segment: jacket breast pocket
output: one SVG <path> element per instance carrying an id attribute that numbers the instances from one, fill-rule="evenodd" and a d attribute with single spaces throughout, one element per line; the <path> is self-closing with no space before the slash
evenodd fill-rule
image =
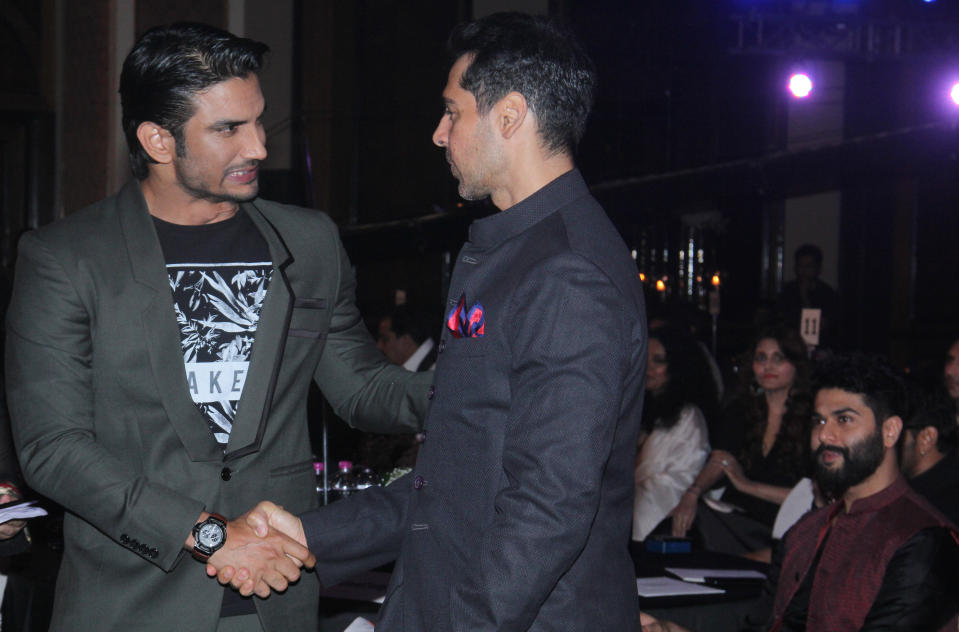
<path id="1" fill-rule="evenodd" d="M 492 345 L 492 339 L 484 336 L 479 337 L 469 337 L 457 338 L 451 337 L 447 340 L 444 353 L 455 357 L 473 357 L 484 356 L 488 354 Z"/>
<path id="2" fill-rule="evenodd" d="M 295 298 L 288 332 L 291 337 L 314 339 L 323 339 L 326 335 L 329 312 L 326 298 Z"/>

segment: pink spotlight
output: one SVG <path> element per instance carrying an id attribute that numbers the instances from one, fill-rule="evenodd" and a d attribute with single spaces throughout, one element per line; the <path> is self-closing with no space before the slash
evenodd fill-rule
<path id="1" fill-rule="evenodd" d="M 959 81 L 952 86 L 950 93 L 950 97 L 956 105 L 959 105 Z"/>
<path id="2" fill-rule="evenodd" d="M 812 90 L 813 86 L 811 79 L 804 73 L 795 73 L 790 77 L 788 87 L 790 91 L 795 98 L 804 98 L 808 97 Z"/>

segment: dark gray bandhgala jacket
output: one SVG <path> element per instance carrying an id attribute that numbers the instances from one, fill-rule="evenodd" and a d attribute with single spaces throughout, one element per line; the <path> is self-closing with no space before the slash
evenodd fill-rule
<path id="1" fill-rule="evenodd" d="M 628 551 L 634 494 L 633 470 L 642 406 L 647 352 L 644 301 L 635 265 L 615 228 L 589 193 L 578 171 L 571 171 L 512 208 L 476 222 L 456 262 L 447 308 L 453 310 L 461 302 L 477 324 L 482 313 L 484 336 L 456 337 L 444 326 L 424 442 L 414 472 L 384 489 L 369 491 L 303 516 L 308 539 L 319 560 L 317 573 L 324 584 L 334 583 L 363 567 L 378 564 L 400 553 L 376 632 L 591 631 L 638 630 L 638 602 L 634 568 Z"/>

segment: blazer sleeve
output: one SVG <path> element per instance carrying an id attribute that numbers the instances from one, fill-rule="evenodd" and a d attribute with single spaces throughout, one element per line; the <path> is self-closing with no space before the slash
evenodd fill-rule
<path id="1" fill-rule="evenodd" d="M 517 285 L 504 318 L 510 323 L 509 344 L 511 351 L 510 404 L 502 450 L 502 465 L 505 478 L 511 483 L 495 495 L 493 517 L 462 580 L 452 587 L 452 617 L 456 630 L 526 630 L 533 623 L 542 604 L 585 547 L 600 505 L 606 465 L 613 448 L 623 395 L 622 388 L 632 352 L 629 323 L 636 323 L 636 316 L 624 313 L 633 302 L 625 299 L 607 276 L 592 263 L 574 254 L 566 253 L 545 260 Z M 631 496 L 632 482 L 629 478 L 623 491 Z"/>
<path id="2" fill-rule="evenodd" d="M 408 474 L 383 487 L 371 487 L 349 497 L 300 515 L 309 548 L 317 557 L 316 573 L 323 587 L 335 585 L 361 572 L 372 569 L 395 560 L 399 554 L 406 523 L 409 501 L 410 475 Z"/>
<path id="3" fill-rule="evenodd" d="M 204 509 L 203 503 L 146 478 L 112 455 L 98 442 L 94 406 L 94 379 L 91 300 L 84 301 L 77 275 L 71 275 L 37 233 L 28 233 L 21 238 L 13 294 L 7 318 L 6 370 L 8 399 L 13 433 L 24 476 L 31 488 L 54 500 L 119 543 L 125 543 L 136 554 L 168 571 L 179 558 L 190 527 Z"/>
<path id="4" fill-rule="evenodd" d="M 392 433 L 415 432 L 421 429 L 428 403 L 427 394 L 433 375 L 429 373 L 414 373 L 389 363 L 376 346 L 365 326 L 355 302 L 355 278 L 350 263 L 339 239 L 335 238 L 332 247 L 337 254 L 336 262 L 339 282 L 332 308 L 331 321 L 324 350 L 314 375 L 315 381 L 338 416 L 357 429 L 369 432 Z"/>

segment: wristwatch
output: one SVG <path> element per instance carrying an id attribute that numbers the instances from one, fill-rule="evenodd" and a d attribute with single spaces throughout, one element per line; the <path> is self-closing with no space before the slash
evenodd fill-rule
<path id="1" fill-rule="evenodd" d="M 208 518 L 198 523 L 193 527 L 192 532 L 194 538 L 193 557 L 200 561 L 205 562 L 212 555 L 223 546 L 226 540 L 226 518 L 216 513 L 211 513 Z"/>

